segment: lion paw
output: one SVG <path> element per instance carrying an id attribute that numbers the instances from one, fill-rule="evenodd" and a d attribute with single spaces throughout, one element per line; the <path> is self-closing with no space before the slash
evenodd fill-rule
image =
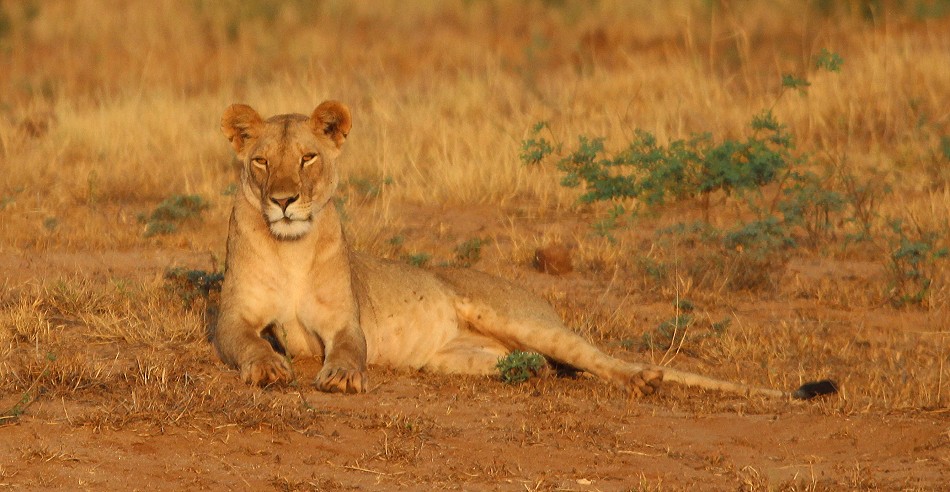
<path id="1" fill-rule="evenodd" d="M 630 376 L 628 380 L 626 386 L 630 393 L 631 398 L 637 398 L 653 394 L 662 386 L 663 374 L 660 370 L 645 369 Z"/>
<path id="2" fill-rule="evenodd" d="M 368 386 L 367 377 L 364 370 L 336 367 L 324 366 L 315 379 L 315 384 L 318 390 L 325 392 L 354 393 L 362 393 L 366 391 Z"/>
<path id="3" fill-rule="evenodd" d="M 241 365 L 240 371 L 242 380 L 248 384 L 264 386 L 283 381 L 289 381 L 291 378 L 291 369 L 287 361 L 276 353 L 272 353 Z"/>

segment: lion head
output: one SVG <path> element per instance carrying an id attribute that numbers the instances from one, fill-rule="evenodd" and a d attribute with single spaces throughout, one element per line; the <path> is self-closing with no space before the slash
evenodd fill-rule
<path id="1" fill-rule="evenodd" d="M 318 106 L 309 117 L 301 114 L 286 114 L 274 116 L 264 120 L 252 107 L 242 104 L 235 104 L 227 108 L 222 118 L 221 128 L 235 149 L 238 158 L 242 163 L 242 187 L 246 197 L 259 206 L 264 219 L 274 237 L 284 240 L 298 239 L 310 230 L 314 215 L 326 205 L 336 189 L 339 177 L 335 161 L 351 127 L 350 109 L 338 101 L 325 101 Z"/>

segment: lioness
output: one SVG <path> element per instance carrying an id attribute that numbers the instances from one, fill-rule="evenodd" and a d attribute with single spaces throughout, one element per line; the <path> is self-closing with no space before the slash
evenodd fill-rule
<path id="1" fill-rule="evenodd" d="M 744 385 L 659 366 L 626 362 L 606 355 L 564 325 L 551 306 L 541 298 L 502 279 L 472 270 L 453 268 L 419 269 L 350 251 L 337 209 L 331 202 L 340 178 L 336 159 L 351 128 L 350 110 L 338 101 L 324 101 L 310 115 L 284 114 L 264 119 L 250 106 L 235 103 L 224 112 L 221 126 L 243 166 L 241 182 L 230 219 L 226 269 L 214 342 L 222 361 L 239 369 L 243 380 L 252 384 L 267 384 L 291 378 L 291 367 L 264 337 L 275 341 L 288 356 L 322 356 L 324 363 L 314 383 L 320 391 L 355 393 L 367 391 L 367 364 L 382 364 L 451 373 L 495 374 L 498 360 L 513 350 L 534 351 L 550 359 L 593 374 L 621 386 L 635 396 L 652 394 L 664 380 L 697 387 L 748 394 L 806 397 L 815 391 L 787 392 Z"/>

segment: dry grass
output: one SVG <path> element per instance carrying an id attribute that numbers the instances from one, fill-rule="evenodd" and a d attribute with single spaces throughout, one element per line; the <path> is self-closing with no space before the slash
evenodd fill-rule
<path id="1" fill-rule="evenodd" d="M 172 266 L 220 269 L 236 167 L 218 127 L 220 113 L 230 102 L 249 102 L 263 113 L 306 112 L 325 98 L 341 99 L 352 107 L 355 125 L 342 158 L 347 229 L 358 248 L 397 258 L 424 252 L 436 263 L 455 260 L 457 246 L 471 239 L 486 239 L 476 267 L 517 280 L 548 297 L 575 328 L 620 357 L 645 358 L 758 384 L 793 386 L 811 377 L 835 376 L 842 384 L 842 397 L 802 411 L 828 415 L 946 412 L 950 399 L 950 270 L 945 261 L 936 264 L 930 293 L 920 306 L 897 309 L 888 304 L 886 217 L 901 217 L 938 234 L 938 247 L 950 243 L 950 165 L 940 143 L 950 134 L 950 17 L 923 18 L 893 5 L 866 20 L 861 9 L 878 2 L 809 2 L 672 2 L 407 2 L 70 1 L 18 2 L 0 1 L 0 94 L 0 270 L 0 393 L 0 426 L 27 411 L 50 416 L 61 401 L 69 424 L 108 428 L 183 426 L 211 432 L 220 425 L 311 432 L 322 415 L 305 386 L 284 392 L 246 390 L 217 362 L 206 340 L 204 304 L 186 310 L 161 277 Z M 763 267 L 738 258 L 718 266 L 690 243 L 665 240 L 657 231 L 701 214 L 691 205 L 636 219 L 609 240 L 595 235 L 589 225 L 604 218 L 611 204 L 581 205 L 553 167 L 522 165 L 521 142 L 537 121 L 548 121 L 554 141 L 571 147 L 579 134 L 605 138 L 611 148 L 621 148 L 639 127 L 666 141 L 708 131 L 723 138 L 746 135 L 749 117 L 770 106 L 816 165 L 830 164 L 892 191 L 873 206 L 876 243 L 850 246 L 838 238 Z M 427 474 L 401 475 L 396 470 L 435 459 L 433 448 L 456 431 L 417 413 L 333 411 L 375 437 L 371 448 L 341 461 L 350 470 L 382 465 L 391 486 L 421 483 Z M 549 403 L 590 400 L 619 407 L 617 392 L 584 380 L 568 384 L 543 380 L 530 390 L 542 398 L 525 400 L 522 390 L 438 378 L 412 390 L 459 391 L 462 399 L 505 398 L 545 416 L 508 437 L 524 445 L 554 436 L 597 436 L 597 426 Z M 201 194 L 211 207 L 173 234 L 145 238 L 142 220 L 161 200 L 176 194 Z M 772 403 L 687 398 L 674 389 L 656 404 L 700 413 L 777 411 Z M 576 273 L 558 279 L 529 271 L 534 248 L 554 242 L 572 246 Z M 692 302 L 694 322 L 671 350 L 648 349 L 642 338 L 679 313 L 674 304 L 683 298 Z M 449 472 L 455 483 L 520 476 L 510 463 L 494 461 Z M 754 469 L 720 468 L 745 489 L 757 490 L 775 483 Z M 817 73 L 811 60 L 822 47 L 838 53 L 846 60 L 841 74 Z M 69 461 L 75 458 L 55 447 L 26 445 L 19 461 Z M 803 75 L 812 83 L 806 94 L 780 92 L 783 73 Z M 271 486 L 289 490 L 339 482 L 272 476 Z M 736 291 L 730 282 L 738 275 L 766 275 L 765 289 Z M 811 477 L 785 483 L 781 488 L 815 490 L 828 483 Z M 663 480 L 638 476 L 641 490 L 663 489 Z M 871 487 L 855 472 L 838 485 Z M 711 335 L 710 324 L 728 319 L 726 331 Z M 408 377 L 383 372 L 384 385 Z M 553 480 L 524 487 L 555 487 Z M 13 476 L 0 465 L 0 481 Z"/>

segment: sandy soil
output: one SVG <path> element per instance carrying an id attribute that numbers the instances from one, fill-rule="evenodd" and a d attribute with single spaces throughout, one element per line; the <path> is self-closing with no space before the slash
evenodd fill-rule
<path id="1" fill-rule="evenodd" d="M 950 415 L 946 408 L 903 412 L 842 408 L 836 398 L 800 403 L 741 398 L 668 387 L 661 395 L 630 402 L 618 391 L 588 377 L 562 378 L 547 376 L 515 387 L 482 378 L 445 376 L 372 368 L 373 390 L 358 396 L 325 395 L 311 390 L 306 383 L 320 367 L 317 361 L 298 361 L 299 386 L 263 389 L 249 388 L 217 361 L 210 346 L 203 346 L 188 362 L 238 401 L 254 402 L 261 412 L 254 421 L 216 416 L 190 400 L 210 395 L 192 395 L 180 405 L 170 405 L 164 418 L 121 418 L 116 415 L 133 406 L 121 387 L 82 391 L 68 397 L 37 398 L 22 416 L 0 421 L 0 485 L 17 489 L 172 490 L 386 490 L 390 489 L 537 490 L 637 490 L 808 489 L 941 490 L 950 478 Z M 40 261 L 7 254 L 0 261 L 9 278 L 23 281 L 57 273 L 145 278 L 161 275 L 167 264 L 207 264 L 207 255 L 173 250 L 47 255 Z M 95 349 L 126 361 L 144 347 L 105 345 Z M 533 282 L 566 282 L 563 278 L 531 274 Z M 9 395 L 0 400 L 0 407 L 11 407 L 20 395 Z M 283 409 L 297 407 L 298 412 L 286 417 Z"/>
<path id="2" fill-rule="evenodd" d="M 236 425 L 149 426 L 118 429 L 69 424 L 83 409 L 82 402 L 44 402 L 15 424 L 2 427 L 3 485 L 23 488 L 176 490 L 201 489 L 353 490 L 357 489 L 576 490 L 686 489 L 693 490 L 760 489 L 782 485 L 794 489 L 942 490 L 948 475 L 948 414 L 922 412 L 915 415 L 821 415 L 808 405 L 754 404 L 734 400 L 726 410 L 695 410 L 718 396 L 677 394 L 629 404 L 616 394 L 604 394 L 593 381 L 545 381 L 515 388 L 465 379 L 376 372 L 377 388 L 367 395 L 344 397 L 305 392 L 288 394 L 313 407 L 311 420 L 303 427 L 279 431 L 268 428 L 243 429 Z"/>

